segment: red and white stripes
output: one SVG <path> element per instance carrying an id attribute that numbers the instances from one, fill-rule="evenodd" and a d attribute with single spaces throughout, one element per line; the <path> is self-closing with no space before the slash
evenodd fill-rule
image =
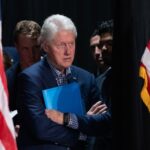
<path id="1" fill-rule="evenodd" d="M 1 19 L 0 21 L 0 150 L 17 150 L 14 127 L 11 116 L 10 115 L 8 104 L 8 100 L 7 83 L 4 69 L 3 60 L 2 50 L 1 37 Z M 1 12 L 1 7 L 0 10 Z"/>

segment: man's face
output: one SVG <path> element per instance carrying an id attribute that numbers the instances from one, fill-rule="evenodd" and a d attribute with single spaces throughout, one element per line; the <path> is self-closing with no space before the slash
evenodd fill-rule
<path id="1" fill-rule="evenodd" d="M 93 36 L 90 40 L 90 47 L 94 58 L 97 63 L 99 62 L 100 48 L 99 50 L 100 36 L 98 35 Z"/>
<path id="2" fill-rule="evenodd" d="M 98 35 L 94 37 L 91 38 L 91 49 L 95 60 L 99 66 L 100 67 L 106 66 L 110 66 L 111 65 L 112 57 L 112 34 L 110 33 L 103 33 L 103 35 L 102 33 L 100 37 L 99 35 L 99 44 L 98 41 Z M 95 41 L 95 45 L 93 44 L 94 45 L 93 47 L 92 44 L 93 42 L 94 44 Z"/>
<path id="3" fill-rule="evenodd" d="M 59 70 L 63 72 L 64 70 L 65 69 L 72 65 L 74 59 L 75 51 L 75 36 L 72 32 L 64 30 L 58 32 L 51 41 L 47 41 L 45 44 L 44 49 L 48 56 L 52 64 Z"/>
<path id="4" fill-rule="evenodd" d="M 20 59 L 21 68 L 24 69 L 30 66 L 36 62 L 40 60 L 41 54 L 40 47 L 37 42 L 37 39 L 34 39 L 27 35 L 21 34 L 20 34 L 18 38 L 17 44 L 16 42 L 15 45 L 18 51 Z"/>

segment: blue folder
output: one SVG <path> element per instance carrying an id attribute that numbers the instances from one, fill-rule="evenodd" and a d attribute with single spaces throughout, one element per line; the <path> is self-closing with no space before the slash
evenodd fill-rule
<path id="1" fill-rule="evenodd" d="M 69 84 L 68 84 L 52 88 L 48 89 L 42 91 L 45 103 L 47 109 L 54 109 L 63 112 L 67 112 L 74 113 L 78 115 L 84 115 L 85 113 L 85 109 L 84 105 L 83 100 L 81 97 L 80 88 L 78 83 L 74 82 Z"/>

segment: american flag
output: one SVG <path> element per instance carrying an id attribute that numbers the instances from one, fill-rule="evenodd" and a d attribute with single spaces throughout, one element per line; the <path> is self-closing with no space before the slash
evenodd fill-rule
<path id="1" fill-rule="evenodd" d="M 15 132 L 14 127 L 11 116 L 10 115 L 8 104 L 8 100 L 7 83 L 4 69 L 3 60 L 2 47 L 1 40 L 2 34 L 1 26 L 2 28 L 1 19 L 1 0 L 0 1 L 0 150 L 17 150 L 16 142 L 15 137 Z"/>
<path id="2" fill-rule="evenodd" d="M 142 56 L 141 60 L 140 73 L 140 77 L 142 77 L 144 81 L 144 82 L 141 93 L 141 97 L 144 103 L 148 109 L 150 113 L 150 41 L 149 41 Z"/>

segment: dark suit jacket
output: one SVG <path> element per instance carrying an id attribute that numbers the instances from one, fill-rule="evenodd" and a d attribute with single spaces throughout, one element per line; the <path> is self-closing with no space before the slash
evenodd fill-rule
<path id="1" fill-rule="evenodd" d="M 52 73 L 52 71 L 48 64 L 45 58 L 44 59 L 32 66 L 22 72 L 19 77 L 18 98 L 18 105 L 19 113 L 21 117 L 21 128 L 19 134 L 18 140 L 19 150 L 46 150 L 50 149 L 55 150 L 61 150 L 66 149 L 65 145 L 69 147 L 73 147 L 78 144 L 79 132 L 84 129 L 83 133 L 84 132 L 88 133 L 89 129 L 91 125 L 95 126 L 97 131 L 98 127 L 97 122 L 104 122 L 107 124 L 110 120 L 110 116 L 108 112 L 105 115 L 97 117 L 79 117 L 79 123 L 80 123 L 79 127 L 80 131 L 68 128 L 61 125 L 56 124 L 46 117 L 45 112 L 45 106 L 42 94 L 42 90 L 57 86 L 56 80 Z M 71 67 L 72 76 L 75 77 L 80 86 L 82 95 L 86 108 L 88 109 L 97 101 L 99 97 L 99 93 L 93 75 L 82 69 L 74 66 Z M 60 143 L 54 146 L 53 143 Z M 85 130 L 86 125 L 89 127 Z M 95 130 L 92 128 L 93 132 Z"/>
<path id="2" fill-rule="evenodd" d="M 17 79 L 18 75 L 21 71 L 21 69 L 19 63 L 16 63 L 6 71 L 7 81 L 9 96 L 9 107 L 11 111 L 16 110 L 17 108 L 16 104 L 17 106 Z M 18 124 L 19 122 L 19 120 L 18 115 L 13 118 L 14 124 Z"/>
<path id="3" fill-rule="evenodd" d="M 98 87 L 99 87 L 101 99 L 105 100 L 104 101 L 107 105 L 110 110 L 111 113 L 111 102 L 112 92 L 111 94 L 112 90 L 112 68 L 110 68 L 107 70 L 96 79 Z M 100 135 L 100 136 L 96 138 L 94 150 L 100 150 L 98 149 L 105 150 L 111 150 L 112 148 L 112 128 L 110 127 L 108 127 L 107 131 L 104 135 Z M 112 126 L 111 123 L 110 125 Z"/>
<path id="4" fill-rule="evenodd" d="M 97 84 L 99 88 L 100 92 L 100 96 L 101 96 L 100 98 L 104 100 L 104 101 L 110 109 L 111 107 L 111 98 L 112 92 L 111 94 L 112 90 L 112 68 L 107 69 L 106 71 L 96 78 Z"/>
<path id="5" fill-rule="evenodd" d="M 19 63 L 17 63 L 15 64 L 6 71 L 7 80 L 9 93 L 10 110 L 12 110 L 16 109 L 16 90 L 17 84 L 16 86 L 17 82 L 17 77 L 20 72 L 21 72 L 20 68 Z"/>

